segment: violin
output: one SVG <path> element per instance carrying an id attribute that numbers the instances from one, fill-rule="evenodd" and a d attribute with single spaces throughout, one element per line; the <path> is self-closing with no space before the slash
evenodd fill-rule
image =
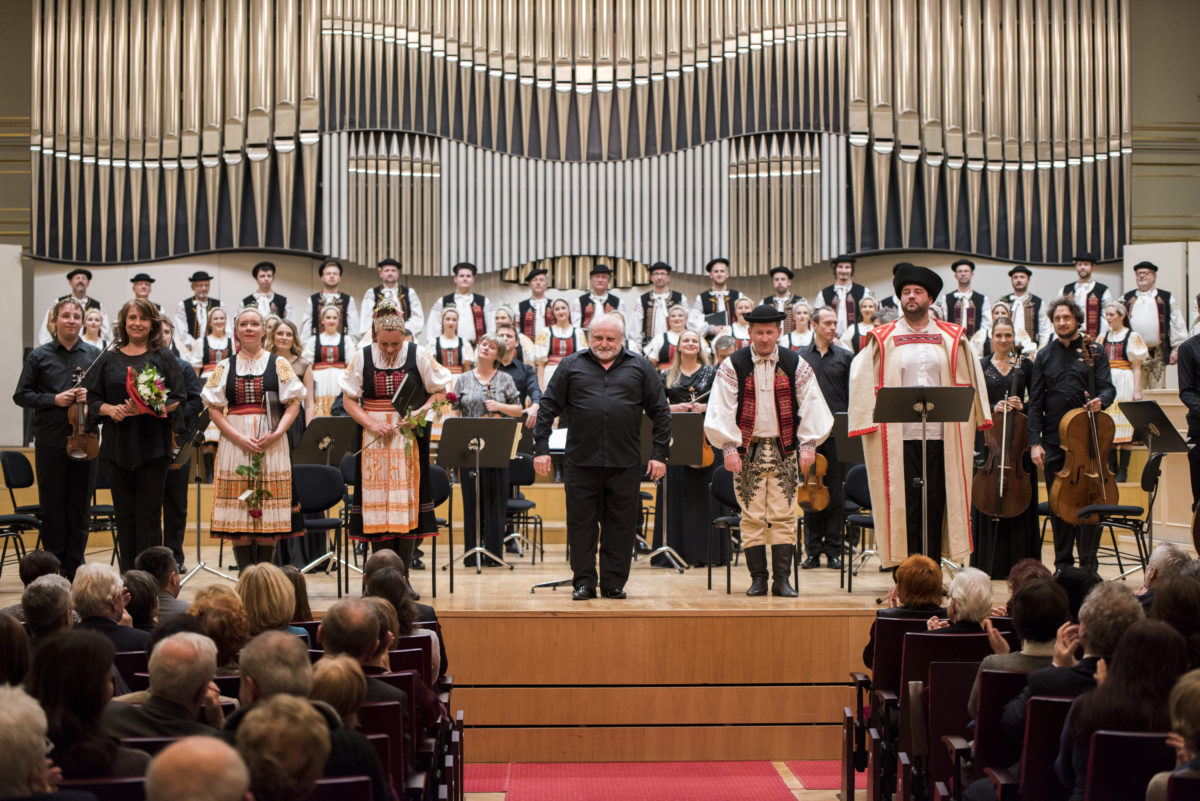
<path id="1" fill-rule="evenodd" d="M 701 437 L 701 450 L 702 458 L 699 466 L 702 468 L 710 467 L 714 462 L 715 458 L 715 450 L 708 444 L 702 432 Z M 698 399 L 696 395 L 695 387 L 689 387 L 690 403 L 695 404 Z M 701 398 L 706 396 L 710 393 L 705 393 Z"/>
<path id="2" fill-rule="evenodd" d="M 1018 516 L 1028 508 L 1032 498 L 1032 487 L 1022 459 L 1028 444 L 1027 417 L 1019 411 L 1008 409 L 1006 404 L 1006 409 L 1001 415 L 1000 420 L 987 430 L 985 438 L 988 450 L 988 459 L 975 475 L 972 486 L 972 503 L 982 514 L 994 518 L 1009 518 Z M 1022 396 L 1024 375 L 1014 354 L 1010 359 L 1013 369 L 1013 381 L 1007 396 Z"/>
<path id="3" fill-rule="evenodd" d="M 1108 469 L 1109 454 L 1113 447 L 1115 424 L 1107 413 L 1090 411 L 1085 407 L 1068 411 L 1061 421 L 1059 427 L 1060 443 L 1067 455 L 1063 467 L 1058 473 L 1050 493 L 1049 503 L 1052 512 L 1066 523 L 1073 525 L 1096 524 L 1099 519 L 1098 515 L 1079 516 L 1079 510 L 1090 505 L 1118 503 L 1118 490 L 1114 475 Z M 1088 370 L 1088 399 L 1096 398 L 1094 363 L 1091 337 L 1081 333 L 1083 358 Z"/>
<path id="4" fill-rule="evenodd" d="M 813 465 L 800 475 L 800 481 L 797 491 L 797 502 L 804 511 L 823 511 L 831 501 L 825 478 L 829 463 L 824 455 L 817 452 Z"/>
<path id="5" fill-rule="evenodd" d="M 68 419 L 71 426 L 71 431 L 67 439 L 66 449 L 69 458 L 78 461 L 89 461 L 97 457 L 99 450 L 99 434 L 87 431 L 86 426 L 88 413 L 86 401 L 81 400 L 73 403 L 67 408 Z M 75 368 L 73 388 L 77 388 L 81 385 L 86 372 L 81 368 Z"/>

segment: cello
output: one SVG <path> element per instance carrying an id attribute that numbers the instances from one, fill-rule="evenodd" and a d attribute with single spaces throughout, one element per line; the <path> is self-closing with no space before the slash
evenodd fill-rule
<path id="1" fill-rule="evenodd" d="M 1102 411 L 1092 412 L 1085 407 L 1066 412 L 1059 425 L 1060 444 L 1067 455 L 1062 469 L 1055 474 L 1056 478 L 1050 492 L 1049 503 L 1052 512 L 1069 525 L 1090 525 L 1098 522 L 1098 515 L 1079 516 L 1079 510 L 1094 504 L 1116 504 L 1118 499 L 1118 490 L 1115 478 L 1108 468 L 1109 454 L 1113 446 L 1115 425 L 1111 417 Z M 1091 338 L 1081 332 L 1083 360 L 1088 367 L 1088 400 L 1096 397 L 1094 362 Z"/>
<path id="2" fill-rule="evenodd" d="M 1023 455 L 1027 449 L 1028 437 L 1027 418 L 1021 411 L 1007 409 L 1002 413 L 999 425 L 993 425 L 986 433 L 988 459 L 975 475 L 972 486 L 972 503 L 982 514 L 991 518 L 1011 518 L 1020 515 L 1028 508 L 1032 498 L 1032 485 L 1023 464 Z M 1007 396 L 1020 396 L 1023 391 L 1024 375 L 1014 354 L 1010 362 L 1014 365 L 1013 382 Z"/>

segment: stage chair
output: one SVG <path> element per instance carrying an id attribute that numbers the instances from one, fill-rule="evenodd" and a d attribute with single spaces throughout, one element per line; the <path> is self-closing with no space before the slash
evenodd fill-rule
<path id="1" fill-rule="evenodd" d="M 59 790 L 73 790 L 90 792 L 96 796 L 99 801 L 144 801 L 145 797 L 144 776 L 135 777 L 100 778 L 61 780 L 59 784 Z"/>
<path id="2" fill-rule="evenodd" d="M 98 492 L 103 489 L 111 489 L 103 459 L 97 459 L 95 470 L 95 481 L 92 497 L 92 502 L 89 506 L 89 540 L 91 533 L 106 531 L 110 533 L 112 540 L 113 548 L 110 565 L 115 564 L 119 557 L 119 549 L 115 511 L 115 507 L 111 504 L 101 504 L 97 503 Z"/>
<path id="3" fill-rule="evenodd" d="M 3 541 L 2 549 L 0 549 L 0 575 L 7 557 L 7 553 L 9 542 L 13 542 L 14 558 L 18 563 L 26 554 L 26 548 L 24 542 L 24 533 L 33 530 L 40 530 L 42 524 L 38 518 L 24 514 L 6 514 L 0 516 L 0 537 Z M 40 532 L 38 539 L 40 545 Z"/>
<path id="4" fill-rule="evenodd" d="M 1027 682 L 1027 672 L 984 670 L 979 672 L 979 688 L 973 745 L 964 737 L 943 736 L 942 740 L 953 763 L 954 797 L 961 798 L 962 789 L 972 782 L 983 778 L 985 768 L 993 767 L 1007 768 L 1020 758 L 1019 744 L 1012 742 L 1004 731 L 1001 720 L 1006 704 L 1024 688 Z"/>
<path id="5" fill-rule="evenodd" d="M 299 500 L 306 530 L 323 532 L 328 543 L 328 533 L 333 532 L 332 551 L 305 566 L 300 572 L 308 573 L 331 558 L 340 558 L 343 551 L 343 520 L 339 517 L 322 517 L 327 511 L 343 500 L 346 488 L 340 468 L 322 465 L 299 464 L 293 466 L 293 485 Z M 338 598 L 342 597 L 344 584 L 346 593 L 350 593 L 349 580 L 349 567 L 335 564 Z"/>
<path id="6" fill-rule="evenodd" d="M 506 530 L 512 527 L 521 531 L 513 531 L 505 536 L 505 544 L 514 539 L 523 546 L 531 549 L 531 564 L 536 564 L 537 554 L 540 547 L 544 562 L 544 544 L 543 521 L 540 515 L 535 513 L 536 503 L 525 498 L 520 488 L 533 485 L 537 479 L 533 466 L 533 457 L 529 454 L 519 453 L 509 462 L 509 473 L 510 495 L 506 502 Z"/>
<path id="7" fill-rule="evenodd" d="M 373 793 L 370 779 L 366 776 L 348 776 L 319 779 L 313 792 L 307 797 L 309 801 L 372 801 Z"/>
<path id="8" fill-rule="evenodd" d="M 1144 571 L 1149 557 L 1149 547 L 1146 534 L 1152 530 L 1151 514 L 1156 498 L 1164 453 L 1154 453 L 1149 456 L 1142 473 L 1141 488 L 1148 496 L 1147 507 L 1115 504 L 1094 504 L 1079 509 L 1080 516 L 1099 515 L 1099 526 L 1108 528 L 1112 542 L 1112 551 L 1117 561 L 1118 570 L 1122 577 L 1136 569 L 1128 571 L 1124 569 L 1122 555 L 1117 543 L 1115 530 L 1119 528 L 1132 532 L 1137 549 L 1137 560 Z M 1108 552 L 1108 548 L 1099 548 L 1103 552 Z"/>
<path id="9" fill-rule="evenodd" d="M 848 592 L 852 592 L 852 584 L 853 578 L 872 556 L 879 558 L 875 548 L 866 548 L 866 534 L 869 530 L 874 538 L 874 521 L 870 513 L 871 503 L 867 470 L 865 464 L 854 464 L 847 470 L 844 485 L 844 493 L 847 500 L 858 507 L 858 511 L 845 517 L 846 530 L 843 534 L 843 565 L 841 586 L 845 586 Z M 856 539 L 862 547 L 856 558 L 853 543 Z M 857 557 L 859 562 L 856 568 L 853 564 Z"/>
<path id="10" fill-rule="evenodd" d="M 40 498 L 37 504 L 18 505 L 15 496 L 14 489 L 24 489 L 34 486 L 35 482 L 34 470 L 27 457 L 21 451 L 2 451 L 0 455 L 0 470 L 9 493 L 14 513 L 9 516 L 0 516 L 0 519 L 24 515 L 39 521 L 32 528 L 40 529 L 35 545 L 35 550 L 41 547 L 40 521 L 41 515 Z M 18 535 L 15 545 L 22 557 L 25 551 L 23 539 Z M 3 565 L 3 557 L 0 557 L 0 569 Z M 4 543 L 5 555 L 7 550 L 7 542 Z M 10 533 L 3 536 L 12 536 Z"/>
<path id="11" fill-rule="evenodd" d="M 1033 696 L 1028 702 L 1019 776 L 1013 776 L 1007 768 L 985 766 L 984 773 L 992 782 L 998 801 L 1060 801 L 1067 794 L 1059 782 L 1054 766 L 1060 747 L 1060 735 L 1074 699 Z"/>
<path id="12" fill-rule="evenodd" d="M 727 594 L 731 594 L 731 568 L 736 553 L 740 553 L 740 508 L 734 488 L 733 475 L 719 463 L 713 470 L 710 486 L 710 516 L 711 522 L 708 533 L 707 551 L 708 555 L 708 590 L 712 589 L 712 566 L 714 559 L 713 539 L 716 529 L 724 531 L 728 539 L 722 539 L 720 551 L 725 557 L 727 585 Z M 712 499 L 722 508 L 712 509 Z M 726 546 L 731 550 L 726 553 Z"/>
<path id="13" fill-rule="evenodd" d="M 1167 783 L 1167 801 L 1192 801 L 1200 797 L 1200 771 L 1190 770 L 1184 770 L 1172 774 Z"/>
<path id="14" fill-rule="evenodd" d="M 1125 801 L 1144 798 L 1147 785 L 1154 774 L 1175 768 L 1176 757 L 1174 749 L 1166 744 L 1167 732 L 1124 732 L 1101 730 L 1091 736 L 1084 801 Z"/>

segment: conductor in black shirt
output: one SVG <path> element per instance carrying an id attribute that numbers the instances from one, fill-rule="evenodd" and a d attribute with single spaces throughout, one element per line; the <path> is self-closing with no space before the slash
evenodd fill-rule
<path id="1" fill-rule="evenodd" d="M 1088 369 L 1082 354 L 1083 343 L 1079 332 L 1084 320 L 1083 311 L 1071 301 L 1061 298 L 1050 303 L 1047 310 L 1056 335 L 1038 354 L 1034 363 L 1029 402 L 1028 425 L 1032 462 L 1044 471 L 1048 498 L 1055 479 L 1055 473 L 1063 467 L 1066 456 L 1059 439 L 1059 424 L 1068 411 L 1079 408 L 1100 411 L 1114 402 L 1116 393 L 1112 383 L 1109 363 L 1102 347 L 1090 343 L 1094 363 L 1095 397 L 1089 394 Z M 1070 525 L 1052 514 L 1055 549 L 1055 565 L 1057 569 L 1074 566 L 1074 545 L 1078 542 L 1080 567 L 1093 573 L 1098 571 L 1097 555 L 1100 533 L 1099 525 Z"/>
<path id="2" fill-rule="evenodd" d="M 670 411 L 659 375 L 649 360 L 624 348 L 625 324 L 620 314 L 604 314 L 595 319 L 589 329 L 590 348 L 568 356 L 559 364 L 543 395 L 534 433 L 535 468 L 540 475 L 550 475 L 552 467 L 548 441 L 554 419 L 567 412 L 570 419 L 564 459 L 564 477 L 567 512 L 567 525 L 575 600 L 587 600 L 597 596 L 596 550 L 600 544 L 599 588 L 604 597 L 619 599 L 627 597 L 623 588 L 629 574 L 642 475 L 640 433 L 643 410 L 653 420 L 653 448 L 646 471 L 654 481 L 665 475 L 670 436 Z"/>
<path id="3" fill-rule="evenodd" d="M 1186 417 L 1188 438 L 1194 446 L 1200 444 L 1200 336 L 1192 336 L 1178 347 L 1178 371 L 1179 395 L 1187 410 Z M 1190 451 L 1188 457 L 1193 498 L 1193 507 L 1200 498 L 1200 447 L 1193 447 Z"/>

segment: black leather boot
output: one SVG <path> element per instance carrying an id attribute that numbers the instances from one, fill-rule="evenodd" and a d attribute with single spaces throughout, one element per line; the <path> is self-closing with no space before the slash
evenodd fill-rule
<path id="1" fill-rule="evenodd" d="M 254 546 L 233 546 L 232 550 L 239 573 L 254 562 Z"/>
<path id="2" fill-rule="evenodd" d="M 797 597 L 798 593 L 790 584 L 792 559 L 796 546 L 790 545 L 772 545 L 772 579 L 771 592 L 773 596 L 792 597 Z"/>
<path id="3" fill-rule="evenodd" d="M 746 591 L 746 596 L 763 596 L 767 594 L 768 584 L 768 573 L 766 557 L 766 545 L 747 547 L 743 549 L 746 564 L 749 570 L 752 580 L 751 586 Z"/>

